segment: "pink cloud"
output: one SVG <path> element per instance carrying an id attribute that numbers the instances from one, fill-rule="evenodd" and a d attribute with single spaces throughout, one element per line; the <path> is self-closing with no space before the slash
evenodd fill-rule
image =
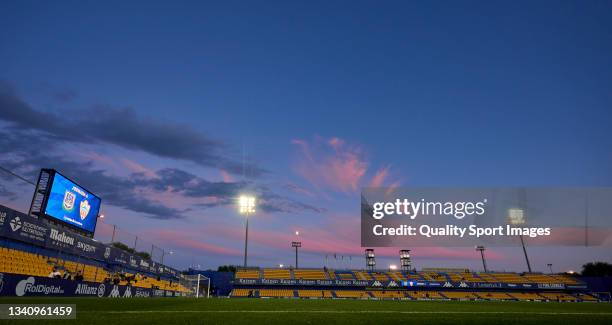
<path id="1" fill-rule="evenodd" d="M 340 139 L 336 137 L 332 137 L 328 142 L 333 148 L 337 150 L 341 148 L 344 144 L 345 143 L 344 140 Z"/>
<path id="2" fill-rule="evenodd" d="M 242 251 L 232 248 L 220 246 L 203 242 L 201 239 L 193 239 L 189 238 L 189 234 L 184 231 L 180 231 L 164 229 L 160 229 L 156 230 L 148 230 L 146 233 L 149 238 L 155 238 L 161 242 L 163 242 L 165 247 L 171 247 L 177 249 L 182 249 L 193 250 L 217 255 L 232 256 L 241 256 Z"/>
<path id="3" fill-rule="evenodd" d="M 120 161 L 128 170 L 134 173 L 140 173 L 144 175 L 148 178 L 158 178 L 157 174 L 152 170 L 132 160 L 126 158 L 122 158 Z"/>
<path id="4" fill-rule="evenodd" d="M 397 188 L 401 185 L 399 181 L 397 181 L 388 186 L 387 191 L 386 189 L 385 195 L 390 196 L 395 192 Z"/>
<path id="5" fill-rule="evenodd" d="M 263 230 L 251 228 L 249 234 L 249 243 L 269 249 L 278 250 L 287 250 L 291 242 L 299 238 L 302 244 L 301 251 L 316 254 L 332 256 L 334 253 L 338 256 L 362 256 L 365 248 L 361 247 L 360 240 L 360 225 L 359 220 L 347 215 L 336 215 L 318 225 L 294 227 L 277 230 Z M 476 260 L 480 259 L 480 255 L 471 247 L 467 248 L 427 247 L 414 247 L 413 252 L 414 258 L 433 259 Z M 201 230 L 234 241 L 240 242 L 244 240 L 244 229 L 240 227 L 231 227 L 220 225 L 216 226 L 212 225 Z M 399 248 L 393 247 L 374 248 L 378 257 L 397 257 Z M 487 252 L 487 260 L 502 260 L 504 256 L 490 248 Z M 261 251 L 260 254 L 269 255 L 269 252 Z M 297 229 L 300 233 L 299 237 L 294 234 Z"/>
<path id="6" fill-rule="evenodd" d="M 234 178 L 226 171 L 224 170 L 220 170 L 220 173 L 223 181 L 227 183 L 229 183 L 234 182 Z"/>
<path id="7" fill-rule="evenodd" d="M 389 173 L 389 167 L 385 167 L 378 170 L 372 178 L 368 186 L 371 187 L 379 187 L 383 186 L 386 179 Z"/>
<path id="8" fill-rule="evenodd" d="M 313 185 L 318 188 L 324 187 L 343 192 L 353 192 L 357 191 L 361 180 L 367 170 L 368 165 L 364 158 L 360 148 L 357 146 L 349 146 L 342 140 L 337 138 L 333 138 L 327 141 L 323 141 L 317 137 L 314 142 L 311 144 L 303 140 L 293 140 L 292 143 L 300 147 L 300 154 L 299 161 L 294 166 L 294 171 Z"/>
<path id="9" fill-rule="evenodd" d="M 298 147 L 298 153 L 292 167 L 293 171 L 313 186 L 322 194 L 327 190 L 348 193 L 355 193 L 363 186 L 376 187 L 384 187 L 391 177 L 390 166 L 385 167 L 369 172 L 370 163 L 366 158 L 364 151 L 360 145 L 349 143 L 342 139 L 335 137 L 327 139 L 316 136 L 311 142 L 301 139 L 295 139 L 290 142 Z M 393 188 L 399 186 L 399 180 L 392 181 Z M 370 180 L 366 180 L 368 174 L 373 173 Z"/>
<path id="10" fill-rule="evenodd" d="M 85 151 L 83 152 L 78 152 L 79 154 L 88 160 L 90 160 L 106 166 L 115 166 L 115 161 L 108 156 L 102 155 L 93 151 Z"/>

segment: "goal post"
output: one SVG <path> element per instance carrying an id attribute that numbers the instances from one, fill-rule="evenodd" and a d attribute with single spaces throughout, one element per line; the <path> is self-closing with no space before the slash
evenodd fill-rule
<path id="1" fill-rule="evenodd" d="M 188 296 L 198 298 L 210 298 L 210 292 L 211 282 L 209 278 L 203 275 L 199 274 L 193 275 L 183 275 L 181 279 L 181 283 L 190 290 Z"/>

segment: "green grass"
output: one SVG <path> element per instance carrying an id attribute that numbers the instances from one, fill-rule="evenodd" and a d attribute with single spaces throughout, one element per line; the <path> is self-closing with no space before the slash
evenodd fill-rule
<path id="1" fill-rule="evenodd" d="M 117 325 L 136 324 L 224 324 L 237 323 L 270 325 L 278 323 L 301 324 L 378 324 L 382 323 L 439 324 L 585 324 L 612 324 L 612 303 L 555 303 L 533 302 L 470 302 L 448 301 L 386 301 L 330 300 L 269 299 L 201 299 L 179 298 L 134 298 L 130 299 L 94 298 L 32 298 L 0 298 L 0 303 L 64 303 L 77 304 L 77 320 L 24 320 L 14 321 L 15 324 L 34 324 L 67 323 Z M 0 325 L 9 322 L 0 320 Z"/>

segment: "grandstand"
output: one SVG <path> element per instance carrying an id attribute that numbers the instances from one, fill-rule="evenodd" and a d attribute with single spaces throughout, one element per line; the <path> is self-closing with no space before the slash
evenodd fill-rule
<path id="1" fill-rule="evenodd" d="M 520 273 L 502 272 L 474 272 L 464 269 L 425 269 L 420 271 L 342 270 L 324 269 L 263 268 L 238 268 L 234 276 L 233 287 L 228 290 L 230 297 L 325 299 L 433 300 L 508 301 L 517 300 L 526 301 L 597 302 L 603 298 L 588 291 L 588 287 L 578 279 L 565 274 Z M 3 207 L 3 211 L 9 211 L 13 215 L 5 215 L 3 222 L 3 236 L 0 242 L 0 272 L 6 278 L 15 277 L 15 281 L 24 281 L 25 277 L 37 277 L 37 282 L 52 281 L 48 278 L 54 271 L 55 277 L 66 277 L 68 281 L 124 287 L 169 292 L 173 295 L 193 292 L 195 287 L 180 282 L 181 276 L 166 266 L 122 252 L 62 229 L 62 238 L 70 238 L 60 246 L 49 239 L 39 242 L 25 240 L 7 225 L 9 220 L 15 222 L 15 216 L 32 224 L 38 222 L 25 215 L 10 211 Z M 82 253 L 73 248 L 80 245 L 87 248 L 90 252 Z M 50 226 L 39 224 L 40 229 Z"/>
<path id="2" fill-rule="evenodd" d="M 28 275 L 39 276 L 43 277 L 48 275 L 53 269 L 52 265 L 46 257 L 17 250 L 0 247 L 0 259 L 3 261 L 0 264 L 0 272 L 4 273 L 8 273 Z"/>
<path id="3" fill-rule="evenodd" d="M 114 275 L 108 270 L 103 267 L 91 264 L 87 264 L 87 261 L 76 262 L 71 260 L 31 253 L 17 249 L 13 249 L 4 247 L 0 247 L 0 259 L 3 261 L 0 264 L 0 272 L 4 273 L 42 277 L 48 277 L 53 270 L 57 270 L 62 278 L 66 273 L 73 276 L 79 273 L 83 275 L 83 281 L 98 283 L 111 282 Z M 179 283 L 168 279 L 157 279 L 156 277 L 146 276 L 134 273 L 124 272 L 118 279 L 117 285 L 130 285 L 142 288 L 153 288 L 165 290 L 172 290 L 182 292 L 189 292 L 189 290 Z M 134 280 L 128 280 L 133 276 Z"/>
<path id="4" fill-rule="evenodd" d="M 377 271 L 317 269 L 266 269 L 251 268 L 237 270 L 231 297 L 293 298 L 387 299 L 402 300 L 421 300 L 524 301 L 597 302 L 603 298 L 587 291 L 587 286 L 577 279 L 563 274 L 557 274 L 493 272 L 485 273 L 451 269 L 426 269 L 422 271 Z"/>
<path id="5" fill-rule="evenodd" d="M 447 282 L 445 281 L 472 283 L 507 283 L 514 284 L 519 283 L 578 284 L 581 283 L 574 278 L 564 274 L 540 274 L 500 273 L 494 272 L 490 273 L 472 272 L 467 271 L 463 272 L 454 271 L 436 272 L 430 270 L 417 272 L 391 271 L 387 272 L 381 271 L 346 270 L 316 269 L 294 269 L 251 268 L 247 269 L 238 269 L 236 273 L 236 279 L 284 279 L 297 280 L 301 279 L 306 280 L 335 280 L 394 281 L 430 281 Z"/>
<path id="6" fill-rule="evenodd" d="M 425 269 L 418 271 L 348 270 L 320 268 L 265 268 L 251 267 L 237 269 L 227 293 L 231 297 L 259 298 L 412 300 L 524 301 L 596 302 L 606 298 L 590 292 L 588 286 L 577 278 L 564 274 L 520 273 L 504 272 L 475 272 L 465 269 Z M 92 289 L 82 290 L 75 283 L 107 285 L 99 296 L 114 295 L 112 287 L 120 287 L 122 291 L 115 296 L 132 296 L 130 289 L 135 290 L 135 295 L 150 295 L 166 296 L 187 295 L 199 289 L 181 280 L 183 276 L 169 267 L 98 242 L 54 225 L 48 225 L 34 218 L 1 206 L 3 214 L 0 223 L 0 271 L 3 281 L 12 285 L 26 281 L 68 288 L 66 294 L 92 294 Z M 15 288 L 2 291 L 2 295 L 16 295 Z M 49 229 L 55 229 L 59 237 L 49 238 Z M 31 235 L 35 230 L 41 233 L 40 238 Z M 34 295 L 38 292 L 27 292 Z"/>
<path id="7" fill-rule="evenodd" d="M 94 294 L 92 290 L 80 290 L 78 284 L 84 284 L 90 286 L 94 284 L 106 284 L 99 296 L 110 294 L 116 295 L 127 290 L 127 297 L 132 294 L 128 287 L 137 289 L 139 295 L 148 295 L 167 296 L 186 295 L 194 291 L 181 283 L 181 278 L 176 271 L 166 266 L 102 244 L 56 225 L 49 225 L 37 219 L 0 205 L 0 279 L 4 285 L 0 287 L 0 295 L 18 295 L 39 294 L 35 290 L 31 292 L 18 292 L 18 283 L 34 281 L 50 287 L 62 288 L 62 294 L 69 295 L 81 293 Z M 57 235 L 53 238 L 49 237 L 52 229 Z M 117 290 L 113 292 L 112 287 L 117 285 Z"/>

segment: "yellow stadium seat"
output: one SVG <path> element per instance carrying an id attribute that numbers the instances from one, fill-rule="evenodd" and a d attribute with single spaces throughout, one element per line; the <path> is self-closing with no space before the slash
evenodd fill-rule
<path id="1" fill-rule="evenodd" d="M 299 280 L 297 279 L 312 280 L 324 280 L 328 279 L 327 277 L 327 273 L 324 271 L 320 269 L 296 269 L 293 271 L 294 277 L 294 279 Z"/>
<path id="2" fill-rule="evenodd" d="M 259 296 L 262 297 L 294 297 L 294 292 L 293 290 L 283 289 L 259 289 Z"/>
<path id="3" fill-rule="evenodd" d="M 371 297 L 366 291 L 358 290 L 334 290 L 335 293 L 338 298 L 358 298 L 360 299 L 371 298 Z"/>

